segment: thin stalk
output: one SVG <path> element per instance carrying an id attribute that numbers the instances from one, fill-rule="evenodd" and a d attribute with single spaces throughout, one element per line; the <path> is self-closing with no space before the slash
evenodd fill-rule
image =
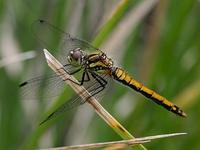
<path id="1" fill-rule="evenodd" d="M 171 134 L 166 134 L 151 136 L 141 137 L 143 138 L 138 138 L 127 140 L 114 141 L 108 142 L 95 143 L 79 145 L 72 146 L 60 147 L 54 148 L 40 149 L 43 150 L 81 150 L 86 149 L 103 148 L 118 149 L 122 149 L 139 144 L 150 142 L 153 140 L 164 138 L 167 138 L 177 136 L 184 135 L 187 133 L 173 133 Z"/>

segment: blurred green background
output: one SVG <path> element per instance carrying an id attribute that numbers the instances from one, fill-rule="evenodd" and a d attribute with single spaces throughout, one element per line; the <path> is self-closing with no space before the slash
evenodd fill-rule
<path id="1" fill-rule="evenodd" d="M 200 0 L 159 0 L 115 0 L 45 0 L 41 1 L 21 0 L 1 0 L 0 3 L 0 143 L 0 149 L 4 150 L 15 149 L 28 149 L 43 148 L 88 143 L 118 140 L 122 139 L 95 113 L 94 110 L 87 106 L 83 106 L 68 112 L 64 115 L 55 119 L 44 125 L 39 127 L 38 124 L 49 107 L 54 108 L 38 101 L 29 101 L 21 100 L 18 86 L 20 82 L 34 76 L 42 70 L 42 65 L 36 63 L 34 57 L 39 48 L 31 29 L 31 24 L 38 19 L 44 19 L 78 37 L 86 40 L 101 48 L 114 59 L 116 64 L 124 68 L 138 80 L 172 101 L 182 108 L 189 116 L 185 119 L 177 116 L 169 112 L 143 97 L 143 96 L 117 83 L 112 84 L 110 92 L 103 97 L 101 103 L 126 129 L 136 137 L 176 132 L 188 132 L 187 136 L 159 140 L 143 145 L 148 149 L 189 149 L 196 150 L 200 149 L 199 137 L 200 129 L 200 122 L 198 116 L 200 112 Z"/>

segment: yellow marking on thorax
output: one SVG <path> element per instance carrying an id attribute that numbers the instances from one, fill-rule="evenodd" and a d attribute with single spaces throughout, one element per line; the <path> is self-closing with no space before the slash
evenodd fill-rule
<path id="1" fill-rule="evenodd" d="M 104 64 L 100 61 L 99 61 L 95 63 L 90 63 L 89 66 L 90 67 L 103 66 L 105 66 L 105 64 Z"/>

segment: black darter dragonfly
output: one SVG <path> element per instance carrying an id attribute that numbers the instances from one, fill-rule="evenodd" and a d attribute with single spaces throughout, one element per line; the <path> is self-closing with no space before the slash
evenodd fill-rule
<path id="1" fill-rule="evenodd" d="M 63 57 L 65 58 L 63 63 L 62 61 L 63 66 L 63 70 L 67 73 L 71 75 L 75 75 L 81 72 L 81 77 L 79 81 L 74 84 L 82 85 L 90 92 L 92 96 L 95 96 L 106 90 L 109 79 L 113 79 L 134 90 L 140 93 L 154 102 L 160 105 L 166 109 L 182 117 L 186 117 L 186 114 L 177 106 L 165 98 L 154 91 L 148 88 L 141 83 L 135 80 L 134 78 L 121 68 L 114 66 L 112 59 L 108 57 L 103 51 L 94 47 L 87 42 L 73 37 L 69 34 L 65 32 L 53 25 L 43 20 L 39 20 L 33 23 L 33 31 L 41 42 L 45 44 L 45 48 L 49 48 L 50 42 L 42 37 L 40 31 L 37 29 L 41 28 L 48 31 L 52 36 L 56 35 L 62 41 L 60 45 L 59 50 L 64 52 Z M 73 107 L 80 105 L 85 103 L 88 98 L 84 100 L 77 95 L 76 97 L 68 101 L 61 106 L 45 119 L 42 123 Z M 20 88 L 22 88 L 29 92 L 32 90 L 32 86 L 39 84 L 44 78 L 49 83 L 53 81 L 52 85 L 53 84 L 57 84 L 58 79 L 63 80 L 55 74 L 45 77 L 38 77 L 24 82 L 20 84 Z M 47 38 L 50 35 L 45 35 Z"/>

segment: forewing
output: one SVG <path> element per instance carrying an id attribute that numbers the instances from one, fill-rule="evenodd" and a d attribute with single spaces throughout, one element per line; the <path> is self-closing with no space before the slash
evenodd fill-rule
<path id="1" fill-rule="evenodd" d="M 41 43 L 42 47 L 47 49 L 51 52 L 53 50 L 59 53 L 59 57 L 58 59 L 64 66 L 67 62 L 67 55 L 68 55 L 70 50 L 73 50 L 79 48 L 84 51 L 89 52 L 99 52 L 101 51 L 90 44 L 86 41 L 76 38 L 72 36 L 68 33 L 51 24 L 44 20 L 36 20 L 32 25 L 32 30 L 34 34 L 40 43 Z"/>

